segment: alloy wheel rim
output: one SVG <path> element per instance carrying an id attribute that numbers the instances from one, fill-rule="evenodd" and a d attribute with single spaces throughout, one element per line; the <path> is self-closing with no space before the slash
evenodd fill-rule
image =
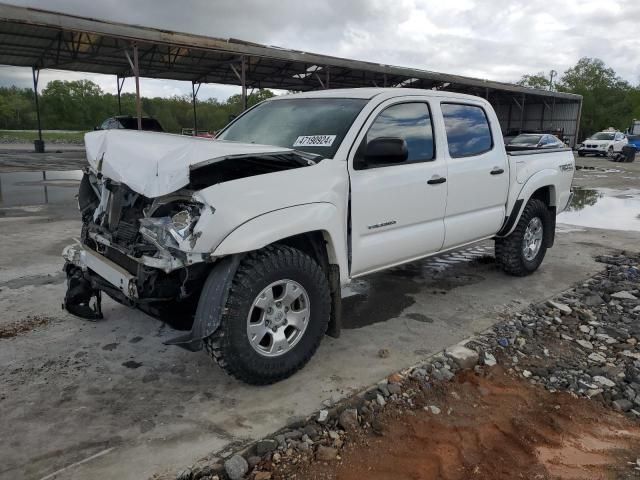
<path id="1" fill-rule="evenodd" d="M 309 323 L 310 313 L 310 306 L 309 295 L 302 285 L 290 279 L 284 279 L 272 283 L 263 289 L 256 297 L 253 302 L 247 317 L 247 336 L 252 347 L 259 354 L 266 357 L 278 357 L 291 351 L 303 336 Z"/>
<path id="2" fill-rule="evenodd" d="M 536 257 L 541 249 L 543 238 L 543 227 L 541 219 L 539 217 L 535 217 L 530 220 L 525 231 L 523 240 L 522 249 L 524 258 L 528 261 L 533 261 Z"/>

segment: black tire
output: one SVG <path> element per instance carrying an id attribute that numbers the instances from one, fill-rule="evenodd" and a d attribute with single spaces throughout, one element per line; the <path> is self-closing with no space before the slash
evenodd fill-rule
<path id="1" fill-rule="evenodd" d="M 240 264 L 232 282 L 219 327 L 212 335 L 205 339 L 205 347 L 210 355 L 227 373 L 244 382 L 255 385 L 264 385 L 274 383 L 290 376 L 305 365 L 315 352 L 328 327 L 331 304 L 329 287 L 326 274 L 314 259 L 300 250 L 284 245 L 273 245 L 247 255 Z M 310 317 L 306 328 L 297 342 L 288 352 L 276 357 L 266 357 L 257 352 L 250 343 L 247 331 L 247 319 L 254 301 L 266 286 L 283 279 L 292 280 L 300 284 L 307 292 L 309 299 Z M 208 311 L 211 307 L 205 293 L 206 284 L 198 308 Z"/>
<path id="2" fill-rule="evenodd" d="M 584 152 L 580 152 L 579 150 L 578 155 L 580 157 L 585 157 L 586 154 Z"/>
<path id="3" fill-rule="evenodd" d="M 610 146 L 607 151 L 607 152 L 604 156 L 609 158 L 613 158 L 614 156 L 614 147 L 612 146 Z"/>
<path id="4" fill-rule="evenodd" d="M 553 225 L 550 212 L 545 203 L 537 199 L 531 199 L 526 205 L 515 230 L 508 237 L 496 238 L 495 243 L 495 254 L 497 264 L 507 273 L 516 276 L 525 276 L 534 272 L 541 264 L 545 256 Z M 525 232 L 531 220 L 537 216 L 542 222 L 543 236 L 539 251 L 533 259 L 529 260 L 526 259 L 523 251 L 523 244 Z"/>

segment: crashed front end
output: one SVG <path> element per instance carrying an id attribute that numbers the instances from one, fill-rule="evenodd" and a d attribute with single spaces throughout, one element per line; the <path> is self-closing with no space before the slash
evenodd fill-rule
<path id="1" fill-rule="evenodd" d="M 212 215 L 215 210 L 193 199 L 194 192 L 187 189 L 179 190 L 171 194 L 151 199 L 134 191 L 126 185 L 105 177 L 91 168 L 87 168 L 81 182 L 78 199 L 83 225 L 79 242 L 64 249 L 63 254 L 68 282 L 68 290 L 63 304 L 70 313 L 92 320 L 102 318 L 101 305 L 101 290 L 122 304 L 139 308 L 155 316 L 163 318 L 179 313 L 188 318 L 195 306 L 194 294 L 198 292 L 206 272 L 206 263 L 213 261 L 209 254 L 195 251 L 198 239 L 202 233 L 195 228 L 202 215 Z"/>
<path id="2" fill-rule="evenodd" d="M 241 179 L 314 165 L 314 161 L 300 152 L 279 147 L 212 140 L 149 132 L 107 130 L 85 134 L 85 143 L 89 165 L 84 171 L 78 195 L 78 204 L 82 219 L 80 239 L 63 250 L 68 287 L 63 306 L 71 313 L 90 320 L 102 319 L 101 298 L 102 291 L 122 304 L 139 309 L 190 333 L 164 343 L 179 344 L 190 349 L 200 349 L 199 341 L 213 328 L 213 322 L 204 327 L 192 324 L 201 290 L 207 277 L 214 270 L 231 275 L 232 269 L 226 265 L 234 260 L 231 256 L 216 258 L 213 253 L 216 247 L 233 229 L 262 212 L 263 204 L 259 200 L 243 204 L 245 209 L 232 208 L 244 194 L 241 188 L 225 188 L 225 194 L 215 197 L 227 207 L 219 213 L 209 199 L 212 192 Z M 260 193 L 272 199 L 271 192 L 266 190 Z"/>

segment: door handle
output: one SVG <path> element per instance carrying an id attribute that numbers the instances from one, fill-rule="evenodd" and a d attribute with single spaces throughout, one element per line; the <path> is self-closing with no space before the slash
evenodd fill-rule
<path id="1" fill-rule="evenodd" d="M 426 182 L 431 185 L 438 184 L 440 184 L 446 182 L 446 178 L 445 177 L 441 177 L 437 175 L 434 175 L 431 179 Z"/>
<path id="2" fill-rule="evenodd" d="M 493 175 L 498 175 L 504 173 L 504 169 L 498 167 L 494 167 L 491 171 L 490 174 Z"/>

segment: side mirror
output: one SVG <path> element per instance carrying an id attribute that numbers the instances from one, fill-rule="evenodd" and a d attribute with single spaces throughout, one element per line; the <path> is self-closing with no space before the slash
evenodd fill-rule
<path id="1" fill-rule="evenodd" d="M 95 126 L 93 130 L 96 131 L 100 130 L 100 127 L 99 126 Z"/>
<path id="2" fill-rule="evenodd" d="M 391 137 L 379 137 L 371 141 L 367 144 L 364 156 L 364 160 L 367 165 L 377 165 L 396 164 L 405 162 L 408 157 L 408 148 L 405 140 L 401 138 Z"/>

